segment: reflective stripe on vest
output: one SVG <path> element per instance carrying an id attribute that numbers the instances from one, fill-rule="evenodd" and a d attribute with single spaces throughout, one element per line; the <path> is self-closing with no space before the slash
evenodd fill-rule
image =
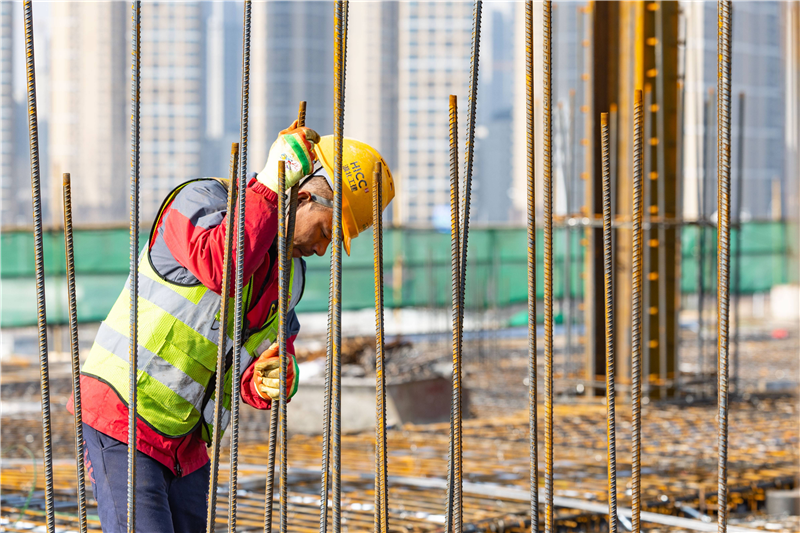
<path id="1" fill-rule="evenodd" d="M 139 260 L 137 414 L 148 425 L 167 437 L 179 437 L 188 434 L 203 420 L 204 439 L 210 432 L 216 393 L 204 407 L 203 401 L 216 369 L 219 337 L 219 322 L 220 296 L 200 284 L 192 286 L 179 285 L 161 278 L 151 265 L 149 254 L 145 249 Z M 129 279 L 107 318 L 101 325 L 94 344 L 82 371 L 109 384 L 126 404 L 129 396 Z M 277 312 L 273 312 L 267 319 L 263 327 L 246 338 L 239 356 L 241 374 L 249 367 L 255 357 L 276 340 L 278 327 Z M 300 259 L 294 259 L 290 273 L 290 309 L 294 307 L 302 293 L 304 273 Z M 230 415 L 231 370 L 227 369 L 225 378 L 222 432 L 226 428 Z M 231 312 L 226 339 L 226 351 L 231 351 L 234 322 Z M 245 289 L 244 308 L 249 310 L 252 282 Z M 155 232 L 163 210 L 163 206 L 153 226 Z M 183 184 L 167 198 L 171 198 L 187 184 Z M 234 298 L 229 298 L 230 310 L 234 309 Z"/>

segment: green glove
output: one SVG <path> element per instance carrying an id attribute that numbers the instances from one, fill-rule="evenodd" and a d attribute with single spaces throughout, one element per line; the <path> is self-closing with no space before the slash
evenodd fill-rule
<path id="1" fill-rule="evenodd" d="M 285 170 L 286 189 L 290 188 L 313 171 L 315 158 L 314 145 L 319 142 L 320 136 L 313 130 L 303 127 L 296 127 L 296 121 L 290 129 L 284 130 L 273 144 L 269 152 L 267 164 L 257 177 L 258 181 L 273 191 L 278 193 L 278 162 L 282 160 L 286 161 Z"/>

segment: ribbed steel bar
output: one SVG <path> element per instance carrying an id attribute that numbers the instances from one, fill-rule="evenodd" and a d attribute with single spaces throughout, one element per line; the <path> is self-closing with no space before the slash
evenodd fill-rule
<path id="1" fill-rule="evenodd" d="M 461 363 L 462 339 L 463 329 L 462 325 L 460 275 L 460 240 L 461 236 L 459 214 L 458 138 L 458 120 L 457 95 L 449 95 L 449 136 L 450 158 L 451 246 L 451 269 L 453 310 L 452 321 L 453 332 L 452 343 L 453 369 L 448 466 L 448 479 L 446 521 L 446 531 L 451 532 L 454 521 L 456 478 L 461 479 L 462 463 L 462 448 L 456 446 L 456 410 L 461 383 L 459 370 Z M 458 427 L 460 429 L 460 416 Z"/>
<path id="2" fill-rule="evenodd" d="M 238 450 L 240 383 L 240 354 L 244 340 L 245 318 L 247 310 L 243 307 L 245 229 L 246 194 L 247 184 L 247 156 L 249 125 L 249 89 L 250 67 L 251 18 L 252 5 L 251 0 L 244 0 L 243 29 L 241 105 L 240 132 L 239 178 L 236 215 L 236 250 L 234 332 L 233 345 L 231 392 L 230 467 L 228 521 L 228 528 L 231 533 L 236 532 L 238 479 Z"/>
<path id="3" fill-rule="evenodd" d="M 529 0 L 525 2 L 526 53 L 526 126 L 527 230 L 527 274 L 528 350 L 529 410 L 529 436 L 531 515 L 531 531 L 537 533 L 539 529 L 538 496 L 539 489 L 538 476 L 537 370 L 536 291 L 536 233 L 535 220 L 536 214 L 535 191 L 535 120 L 534 97 L 534 57 L 533 2 Z"/>
<path id="4" fill-rule="evenodd" d="M 231 278 L 231 264 L 234 229 L 232 222 L 237 188 L 237 179 L 239 148 L 239 143 L 232 143 L 230 159 L 227 207 L 226 213 L 230 215 L 226 228 L 225 237 L 225 247 L 223 253 L 223 272 L 219 321 L 219 334 L 216 372 L 214 389 L 216 393 L 212 439 L 212 459 L 209 486 L 209 494 L 207 510 L 206 533 L 213 533 L 215 528 L 218 474 L 219 470 L 221 421 L 223 405 L 222 394 L 226 364 L 229 310 L 229 298 Z"/>
<path id="5" fill-rule="evenodd" d="M 140 103 L 141 81 L 141 0 L 133 0 L 132 5 L 132 28 L 131 43 L 132 47 L 131 82 L 131 127 L 130 212 L 130 314 L 129 337 L 129 387 L 128 410 L 128 483 L 127 505 L 128 519 L 128 533 L 134 533 L 136 529 L 135 513 L 136 509 L 135 495 L 136 489 L 136 429 L 138 356 L 138 246 L 139 228 L 140 154 Z"/>
<path id="6" fill-rule="evenodd" d="M 64 225 L 66 271 L 68 295 L 68 303 L 71 353 L 71 367 L 73 384 L 73 399 L 76 445 L 76 459 L 78 488 L 78 513 L 79 525 L 81 533 L 87 533 L 86 495 L 84 465 L 84 443 L 82 427 L 82 415 L 81 400 L 79 347 L 74 258 L 71 189 L 70 173 L 63 173 L 63 203 Z"/>
<path id="7" fill-rule="evenodd" d="M 276 407 L 277 402 L 273 402 L 271 408 L 270 417 L 266 479 L 265 496 L 265 509 L 264 532 L 271 533 L 272 529 L 273 513 L 274 485 L 274 478 L 276 458 L 277 443 L 277 439 L 279 428 L 279 411 Z"/>
<path id="8" fill-rule="evenodd" d="M 632 513 L 631 521 L 633 533 L 640 533 L 641 495 L 641 403 L 642 381 L 642 259 L 643 233 L 642 229 L 643 213 L 643 158 L 643 99 L 641 90 L 636 90 L 634 105 L 633 168 L 633 210 L 632 275 L 631 338 L 631 369 L 632 387 L 631 392 L 632 414 L 632 479 L 631 483 Z"/>
<path id="9" fill-rule="evenodd" d="M 730 185 L 731 61 L 732 4 L 730 0 L 718 0 L 718 40 L 717 47 L 718 65 L 717 88 L 717 144 L 718 218 L 717 241 L 718 266 L 717 270 L 718 324 L 718 454 L 718 533 L 725 533 L 727 529 L 728 500 L 727 473 L 728 419 L 728 344 L 729 322 L 729 272 L 730 250 Z"/>
<path id="10" fill-rule="evenodd" d="M 608 113 L 601 113 L 602 188 L 603 224 L 603 254 L 605 317 L 606 386 L 607 426 L 609 532 L 617 533 L 617 493 L 615 391 L 614 338 L 614 314 L 613 281 L 611 210 L 611 181 L 609 147 L 609 118 Z"/>
<path id="11" fill-rule="evenodd" d="M 340 533 L 342 517 L 341 504 L 341 273 L 342 251 L 342 183 L 343 161 L 346 59 L 347 22 L 349 5 L 348 0 L 336 0 L 334 4 L 334 174 L 333 178 L 334 190 L 333 231 L 331 251 L 331 325 L 328 339 L 331 363 L 330 367 L 330 402 L 332 454 L 331 460 L 333 501 L 332 524 L 334 533 Z M 326 523 L 327 499 L 326 495 L 321 500 L 321 531 L 325 531 L 327 527 Z M 327 469 L 328 463 L 323 463 L 323 472 Z M 323 483 L 327 475 L 323 473 Z"/>
<path id="12" fill-rule="evenodd" d="M 737 230 L 734 236 L 735 240 L 735 275 L 733 281 L 734 303 L 735 307 L 733 341 L 734 346 L 733 377 L 733 389 L 736 395 L 742 393 L 739 387 L 740 357 L 739 331 L 740 323 L 740 309 L 741 269 L 742 211 L 744 176 L 744 155 L 745 93 L 739 93 L 739 108 L 737 160 L 737 172 L 735 213 L 737 225 Z"/>
<path id="13" fill-rule="evenodd" d="M 545 533 L 554 533 L 553 514 L 554 510 L 553 461 L 553 252 L 553 214 L 552 129 L 552 1 L 545 0 L 543 4 L 543 125 L 544 215 L 544 275 L 545 353 L 545 453 L 546 462 L 545 479 Z"/>
<path id="14" fill-rule="evenodd" d="M 285 180 L 285 161 L 281 160 L 278 164 L 278 257 L 279 281 L 278 300 L 279 322 L 278 338 L 280 370 L 279 399 L 278 411 L 279 415 L 280 483 L 280 533 L 285 533 L 287 526 L 288 499 L 287 468 L 287 408 L 286 386 L 287 370 L 287 327 L 289 276 L 288 277 L 290 259 L 287 254 L 288 248 L 287 208 Z M 271 409 L 275 411 L 275 404 Z"/>
<path id="15" fill-rule="evenodd" d="M 374 533 L 388 533 L 388 487 L 386 389 L 384 340 L 384 288 L 383 265 L 383 234 L 382 211 L 383 200 L 382 179 L 382 165 L 377 161 L 373 174 L 373 252 L 376 320 L 376 458 Z"/>
<path id="16" fill-rule="evenodd" d="M 45 487 L 45 506 L 47 531 L 52 533 L 55 529 L 53 490 L 52 442 L 50 408 L 49 365 L 47 338 L 47 323 L 45 301 L 45 284 L 42 227 L 41 189 L 40 178 L 38 128 L 35 72 L 32 0 L 24 0 L 24 14 L 26 53 L 28 120 L 30 148 L 32 199 L 37 303 L 37 324 L 38 330 L 43 440 Z"/>
<path id="17" fill-rule="evenodd" d="M 656 110 L 657 132 L 656 156 L 657 178 L 657 208 L 659 217 L 665 217 L 666 193 L 666 156 L 665 87 L 663 19 L 663 9 L 662 2 L 657 2 L 655 13 L 656 46 L 655 51 L 656 77 Z M 658 338 L 660 398 L 665 399 L 668 393 L 667 384 L 669 380 L 667 361 L 668 354 L 667 347 L 667 316 L 666 241 L 666 230 L 662 225 L 658 230 L 657 264 L 658 302 Z"/>

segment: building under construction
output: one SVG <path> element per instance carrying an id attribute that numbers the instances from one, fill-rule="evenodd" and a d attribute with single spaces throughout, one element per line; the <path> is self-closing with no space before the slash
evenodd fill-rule
<path id="1" fill-rule="evenodd" d="M 182 437 L 202 432 L 208 458 L 205 531 L 527 532 L 606 531 L 800 532 L 800 236 L 797 223 L 800 162 L 800 3 L 568 2 L 309 2 L 223 3 L 41 4 L 26 0 L 21 5 L 1 1 L 3 69 L 2 325 L 0 531 L 110 531 L 83 429 L 104 430 L 83 416 L 81 368 L 112 315 L 124 307 L 125 369 L 114 386 L 127 419 L 126 442 L 140 442 L 150 430 L 166 437 L 149 418 L 151 382 L 140 358 L 153 358 L 152 289 L 171 284 L 149 261 L 161 221 L 187 179 L 201 181 L 206 168 L 217 169 L 225 194 L 221 283 L 215 291 L 197 280 L 173 290 L 199 308 L 212 292 L 211 358 L 200 386 L 200 422 Z M 296 118 L 296 127 L 331 128 L 330 158 L 315 156 L 327 172 L 332 199 L 311 197 L 331 214 L 330 254 L 306 258 L 301 295 L 295 298 L 295 230 L 308 194 L 291 177 L 291 158 L 255 176 L 278 129 Z M 265 255 L 276 265 L 276 298 L 263 329 L 245 328 L 254 289 L 244 268 L 251 186 L 274 172 L 277 234 Z M 238 377 L 257 367 L 250 344 L 261 332 L 275 346 L 274 389 L 266 411 L 242 407 L 248 392 Z M 142 532 L 142 456 L 122 442 L 127 455 L 123 529 Z M 353 178 L 346 158 L 352 130 L 373 140 L 383 157 Z M 371 222 L 354 230 L 351 184 L 360 179 L 369 195 Z M 24 84 L 28 141 L 14 133 L 13 96 Z M 42 75 L 38 51 L 52 40 L 74 51 L 45 57 L 48 75 Z M 20 206 L 18 177 L 30 174 L 30 211 Z M 14 53 L 24 58 L 25 80 L 8 82 Z M 69 133 L 89 113 L 105 130 Z M 305 67 L 291 83 L 281 81 L 282 63 Z M 105 82 L 86 89 L 87 104 L 78 70 Z M 24 144 L 31 164 L 22 172 L 14 155 Z M 122 160 L 129 167 L 125 186 L 112 172 Z M 100 98 L 113 102 L 120 90 L 129 95 L 128 110 Z M 321 30 L 300 44 L 304 22 Z M 107 33 L 129 32 L 125 50 Z M 51 33 L 39 39 L 41 11 Z M 97 49 L 100 59 L 73 52 Z M 39 127 L 40 107 L 52 116 Z"/>

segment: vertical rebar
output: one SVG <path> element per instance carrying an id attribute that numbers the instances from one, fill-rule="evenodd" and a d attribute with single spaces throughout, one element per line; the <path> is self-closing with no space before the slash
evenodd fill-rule
<path id="1" fill-rule="evenodd" d="M 744 127 L 745 119 L 745 93 L 739 93 L 739 110 L 737 160 L 736 200 L 735 204 L 736 228 L 734 248 L 735 252 L 735 275 L 733 280 L 735 305 L 733 340 L 734 348 L 733 375 L 733 389 L 736 395 L 740 394 L 739 381 L 739 374 L 740 368 L 739 364 L 740 346 L 739 341 L 740 329 L 740 302 L 742 258 L 742 211 L 744 176 L 744 139 L 745 131 Z"/>
<path id="2" fill-rule="evenodd" d="M 657 186 L 657 200 L 658 218 L 663 222 L 666 218 L 665 206 L 666 202 L 666 157 L 665 90 L 663 16 L 663 7 L 659 1 L 655 13 L 656 46 L 655 51 L 656 79 L 656 98 L 657 142 L 656 148 Z M 667 356 L 667 302 L 666 263 L 666 229 L 663 223 L 658 225 L 658 245 L 657 249 L 658 261 L 657 270 L 658 294 L 658 338 L 660 398 L 665 400 L 669 390 L 667 386 L 668 376 Z"/>
<path id="3" fill-rule="evenodd" d="M 631 392 L 632 414 L 632 512 L 631 521 L 633 533 L 640 533 L 641 493 L 641 397 L 642 385 L 641 381 L 642 337 L 642 256 L 643 233 L 642 231 L 643 207 L 642 185 L 643 179 L 643 163 L 642 159 L 643 143 L 643 112 L 642 91 L 636 89 L 634 107 L 633 172 L 633 209 L 632 276 L 631 362 L 632 388 Z"/>
<path id="4" fill-rule="evenodd" d="M 129 388 L 128 411 L 128 479 L 127 509 L 128 515 L 128 533 L 134 533 L 136 529 L 135 510 L 136 473 L 135 469 L 136 449 L 137 376 L 138 372 L 138 262 L 140 167 L 140 104 L 141 74 L 141 0 L 133 0 L 132 5 L 132 32 L 131 41 L 132 49 L 131 80 L 131 153 L 130 188 L 130 312 L 129 339 Z"/>
<path id="5" fill-rule="evenodd" d="M 461 308 L 460 243 L 461 235 L 459 213 L 458 140 L 458 112 L 456 95 L 449 95 L 449 136 L 450 158 L 451 251 L 452 305 L 452 353 L 453 363 L 452 394 L 450 420 L 447 503 L 446 514 L 446 532 L 451 533 L 453 528 L 457 494 L 460 497 L 462 482 L 462 449 L 459 437 L 461 433 L 461 416 L 459 398 L 461 383 L 461 358 L 463 325 Z"/>
<path id="6" fill-rule="evenodd" d="M 37 110 L 35 73 L 32 0 L 24 0 L 24 15 L 26 50 L 27 94 L 31 171 L 32 203 L 33 214 L 37 304 L 37 324 L 38 328 L 42 418 L 45 479 L 45 498 L 47 531 L 52 533 L 55 529 L 53 492 L 52 443 L 50 411 L 49 368 L 48 359 L 44 264 L 42 232 L 42 219 Z"/>
<path id="7" fill-rule="evenodd" d="M 651 248 L 649 244 L 652 226 L 649 209 L 645 209 L 645 205 L 649 206 L 652 189 L 652 182 L 650 175 L 652 157 L 649 141 L 652 135 L 652 115 L 650 111 L 652 106 L 652 89 L 650 83 L 645 83 L 643 93 L 643 116 L 642 120 L 643 140 L 642 161 L 643 171 L 642 178 L 643 226 L 648 228 L 643 230 L 642 267 L 643 274 L 642 281 L 642 299 L 643 303 L 642 332 L 643 343 L 642 352 L 643 395 L 649 402 L 651 389 L 651 363 L 650 336 L 652 314 L 651 309 L 651 285 L 649 279 L 649 275 L 651 267 Z"/>
<path id="8" fill-rule="evenodd" d="M 615 431 L 616 427 L 615 410 L 615 379 L 613 317 L 614 319 L 612 244 L 611 182 L 609 144 L 609 118 L 608 113 L 601 113 L 602 188 L 603 224 L 603 255 L 605 315 L 606 389 L 607 417 L 608 480 L 609 512 L 609 533 L 617 533 L 617 499 L 616 444 Z"/>
<path id="9" fill-rule="evenodd" d="M 728 435 L 728 357 L 730 230 L 730 155 L 731 57 L 732 4 L 730 0 L 718 0 L 718 41 L 717 45 L 718 65 L 717 88 L 717 165 L 718 199 L 717 203 L 718 215 L 717 242 L 718 264 L 717 274 L 718 316 L 718 421 L 719 425 L 718 444 L 719 451 L 718 466 L 718 533 L 725 533 L 727 529 L 727 457 Z"/>
<path id="10" fill-rule="evenodd" d="M 545 435 L 546 461 L 545 484 L 545 533 L 553 533 L 554 529 L 553 514 L 554 510 L 553 499 L 554 495 L 553 478 L 553 270 L 553 187 L 552 164 L 552 75 L 551 67 L 552 57 L 552 0 L 545 0 L 543 6 L 543 125 L 544 215 L 544 267 L 545 349 Z"/>
<path id="11" fill-rule="evenodd" d="M 252 0 L 244 0 L 241 101 L 239 175 L 236 217 L 237 233 L 235 283 L 235 301 L 231 391 L 230 479 L 229 484 L 228 532 L 235 532 L 237 516 L 239 406 L 240 398 L 240 353 L 242 349 L 247 309 L 243 309 L 245 222 L 247 178 L 247 156 L 249 125 L 249 97 L 251 18 Z M 218 399 L 222 400 L 221 393 Z"/>
<path id="12" fill-rule="evenodd" d="M 270 410 L 270 417 L 267 470 L 265 492 L 265 514 L 264 529 L 265 533 L 269 533 L 272 528 L 272 518 L 274 487 L 274 476 L 277 442 L 279 427 L 279 418 L 282 412 L 280 401 L 273 401 Z M 285 235 L 286 243 L 285 257 L 288 261 L 292 261 L 294 231 L 298 198 L 299 184 L 291 188 L 288 211 L 282 218 L 286 220 L 285 231 L 279 231 L 278 238 Z M 297 124 L 299 128 L 305 126 L 305 120 L 307 101 L 301 101 L 298 108 L 298 115 Z M 286 279 L 284 284 L 288 287 L 290 283 L 290 265 L 284 266 Z M 281 472 L 281 482 L 288 487 Z M 279 265 L 284 263 L 279 252 Z M 281 435 L 284 435 L 284 427 L 280 426 Z M 288 302 L 284 306 L 288 314 Z M 288 300 L 288 290 L 284 296 Z M 288 421 L 284 412 L 284 421 Z M 282 276 L 279 283 L 284 283 Z M 286 320 L 280 316 L 279 320 Z M 285 456 L 281 455 L 283 462 Z"/>
<path id="13" fill-rule="evenodd" d="M 280 160 L 278 164 L 278 268 L 279 275 L 278 302 L 279 323 L 278 338 L 280 373 L 278 410 L 273 403 L 271 410 L 279 412 L 279 435 L 280 463 L 280 533 L 285 533 L 287 526 L 288 498 L 287 475 L 287 400 L 286 393 L 287 353 L 287 325 L 289 277 L 289 263 L 290 259 L 287 254 L 288 229 L 286 224 L 287 214 L 285 176 L 285 160 Z"/>
<path id="14" fill-rule="evenodd" d="M 383 233 L 382 210 L 383 201 L 382 180 L 382 166 L 380 162 L 376 162 L 373 174 L 373 250 L 376 326 L 376 429 L 375 524 L 375 533 L 388 533 L 388 489 L 387 482 L 388 474 L 387 470 L 386 395 L 385 361 L 384 344 L 384 325 L 383 254 Z"/>
<path id="15" fill-rule="evenodd" d="M 209 495 L 207 512 L 206 533 L 213 533 L 215 529 L 218 474 L 219 468 L 221 422 L 223 404 L 223 394 L 226 354 L 229 311 L 230 276 L 234 228 L 233 223 L 234 203 L 237 191 L 237 178 L 239 147 L 239 143 L 232 143 L 230 160 L 228 194 L 226 211 L 228 219 L 225 234 L 225 247 L 223 253 L 223 274 L 220 303 L 218 348 L 214 388 L 216 395 L 214 407 L 214 418 L 212 434 L 212 460 L 209 485 Z"/>
<path id="16" fill-rule="evenodd" d="M 538 459 L 537 380 L 536 283 L 536 234 L 535 219 L 536 215 L 535 192 L 535 121 L 534 98 L 534 57 L 533 2 L 529 0 L 525 2 L 526 52 L 526 131 L 527 225 L 527 237 L 528 241 L 527 260 L 528 285 L 527 289 L 528 333 L 529 424 L 529 443 L 531 514 L 531 532 L 538 533 L 539 528 L 538 497 Z M 567 269 L 567 279 L 570 275 L 568 264 Z"/>
<path id="17" fill-rule="evenodd" d="M 331 254 L 331 326 L 328 339 L 331 358 L 330 387 L 332 414 L 332 457 L 333 529 L 334 533 L 340 533 L 341 529 L 341 292 L 342 235 L 342 187 L 345 97 L 347 20 L 349 5 L 348 0 L 336 0 L 334 4 L 334 177 L 334 195 L 333 230 Z M 321 500 L 322 509 L 321 522 L 325 519 L 327 507 L 327 497 Z M 328 465 L 323 463 L 323 482 L 326 476 L 324 472 Z M 321 523 L 321 532 L 327 527 Z"/>
<path id="18" fill-rule="evenodd" d="M 76 445 L 76 461 L 78 481 L 78 514 L 80 533 L 87 533 L 86 497 L 84 463 L 84 443 L 82 427 L 82 419 L 79 347 L 74 258 L 71 192 L 70 173 L 63 173 L 63 195 L 65 250 L 66 270 L 68 298 L 71 354 L 71 363 Z"/>

